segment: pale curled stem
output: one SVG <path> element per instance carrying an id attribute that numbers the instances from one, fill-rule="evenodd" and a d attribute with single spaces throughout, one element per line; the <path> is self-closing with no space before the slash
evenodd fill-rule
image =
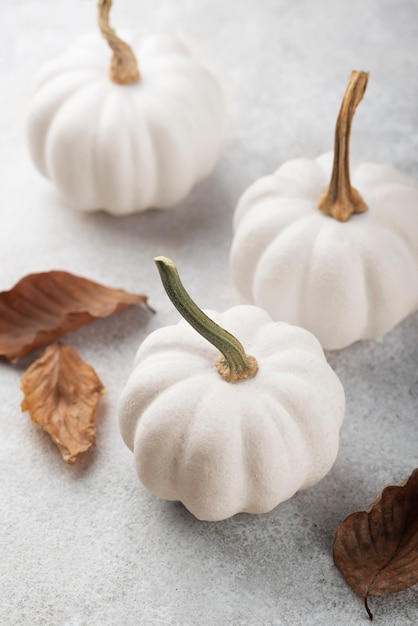
<path id="1" fill-rule="evenodd" d="M 166 257 L 156 257 L 154 260 L 159 271 L 162 282 L 168 296 L 175 307 L 186 321 L 200 334 L 219 350 L 221 354 L 216 361 L 215 365 L 220 375 L 228 382 L 238 382 L 255 375 L 259 369 L 255 358 L 246 354 L 242 344 L 232 335 L 209 318 L 196 304 L 191 298 L 182 284 L 174 263 Z"/>
<path id="2" fill-rule="evenodd" d="M 140 80 L 140 75 L 137 60 L 130 46 L 118 37 L 115 31 L 109 24 L 109 15 L 112 3 L 112 0 L 98 0 L 98 22 L 101 33 L 108 43 L 113 53 L 111 63 L 109 70 L 109 75 L 112 81 L 118 84 L 125 85 L 134 83 Z"/>
<path id="3" fill-rule="evenodd" d="M 351 186 L 349 166 L 349 147 L 352 122 L 356 108 L 362 99 L 367 85 L 369 74 L 366 72 L 352 71 L 343 99 L 336 124 L 334 146 L 334 159 L 330 184 L 325 190 L 319 201 L 318 208 L 323 212 L 342 222 L 347 221 L 352 214 L 366 212 L 367 206 L 358 191 Z"/>

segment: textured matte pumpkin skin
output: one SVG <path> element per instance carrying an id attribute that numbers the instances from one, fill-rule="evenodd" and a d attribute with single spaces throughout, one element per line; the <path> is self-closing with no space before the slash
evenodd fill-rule
<path id="1" fill-rule="evenodd" d="M 38 170 L 53 182 L 72 206 L 85 211 L 104 209 L 113 214 L 127 214 L 151 208 L 166 208 L 177 203 L 187 195 L 195 183 L 209 174 L 218 159 L 222 140 L 224 105 L 221 89 L 212 74 L 193 58 L 182 44 L 164 34 L 146 37 L 139 48 L 132 47 L 139 61 L 141 81 L 130 85 L 117 85 L 108 78 L 110 51 L 105 41 L 98 35 L 81 38 L 64 56 L 49 63 L 39 73 L 28 112 L 27 130 L 30 153 Z"/>
<path id="2" fill-rule="evenodd" d="M 344 392 L 339 379 L 327 363 L 319 343 L 308 331 L 283 323 L 274 323 L 265 311 L 249 305 L 241 305 L 221 314 L 210 311 L 209 316 L 240 339 L 248 352 L 258 359 L 259 370 L 255 377 L 236 383 L 228 383 L 221 378 L 213 364 L 219 352 L 185 322 L 159 329 L 148 336 L 139 348 L 132 373 L 121 398 L 119 419 L 121 433 L 126 444 L 133 451 L 139 479 L 152 493 L 164 499 L 181 501 L 197 518 L 210 521 L 225 519 L 239 512 L 258 513 L 268 512 L 299 490 L 315 484 L 329 471 L 337 456 L 340 428 L 344 412 Z"/>
<path id="3" fill-rule="evenodd" d="M 301 326 L 312 332 L 326 349 L 342 348 L 360 339 L 372 338 L 387 332 L 418 307 L 418 190 L 416 184 L 392 167 L 366 162 L 352 171 L 352 185 L 359 191 L 369 208 L 365 213 L 353 216 L 343 224 L 317 210 L 318 200 L 330 179 L 332 155 L 327 154 L 315 160 L 297 159 L 286 162 L 272 175 L 257 180 L 241 197 L 234 216 L 234 234 L 231 251 L 231 266 L 234 283 L 248 301 L 266 309 L 273 318 Z"/>

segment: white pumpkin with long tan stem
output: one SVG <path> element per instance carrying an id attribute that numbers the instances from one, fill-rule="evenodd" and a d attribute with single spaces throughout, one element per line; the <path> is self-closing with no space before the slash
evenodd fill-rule
<path id="1" fill-rule="evenodd" d="M 29 105 L 27 127 L 30 153 L 39 171 L 52 181 L 71 205 L 80 210 L 91 211 L 102 209 L 116 215 L 130 214 L 152 208 L 165 208 L 173 206 L 185 197 L 196 182 L 209 174 L 217 161 L 221 149 L 224 114 L 224 104 L 220 86 L 212 74 L 191 56 L 183 44 L 166 35 L 147 36 L 135 51 L 117 36 L 109 24 L 110 0 L 99 0 L 99 25 L 102 34 L 81 39 L 62 57 L 49 63 L 40 72 L 35 83 L 34 95 Z M 109 70 L 109 51 L 106 41 L 114 53 Z"/>
<path id="2" fill-rule="evenodd" d="M 353 71 L 345 94 L 336 125 L 334 155 L 324 155 L 315 160 L 297 159 L 286 162 L 272 175 L 259 179 L 244 194 L 240 200 L 234 216 L 234 234 L 231 251 L 231 265 L 234 282 L 247 300 L 265 308 L 274 320 L 282 320 L 305 327 L 318 337 L 323 347 L 329 349 L 342 348 L 360 339 L 372 338 L 387 332 L 418 307 L 418 189 L 416 184 L 393 167 L 375 163 L 364 163 L 353 170 L 351 183 L 349 168 L 349 142 L 352 118 L 367 85 L 368 73 Z"/>
<path id="3" fill-rule="evenodd" d="M 266 513 L 301 489 L 314 485 L 329 471 L 337 456 L 340 428 L 344 413 L 344 392 L 339 379 L 327 363 L 322 349 L 316 338 L 306 330 L 280 322 L 273 322 L 265 310 L 249 305 L 233 307 L 222 314 L 210 312 L 210 317 L 201 311 L 186 292 L 171 260 L 158 256 L 156 262 L 167 293 L 184 318 L 179 324 L 159 329 L 147 337 L 138 350 L 133 370 L 121 398 L 119 419 L 123 440 L 133 452 L 139 478 L 152 493 L 163 499 L 181 501 L 197 518 L 211 521 L 225 519 L 239 512 Z M 249 356 L 234 335 L 239 336 L 254 356 Z"/>

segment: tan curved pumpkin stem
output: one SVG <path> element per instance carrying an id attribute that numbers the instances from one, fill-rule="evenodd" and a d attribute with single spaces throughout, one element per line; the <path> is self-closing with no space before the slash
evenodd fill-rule
<path id="1" fill-rule="evenodd" d="M 98 23 L 102 34 L 108 43 L 113 53 L 109 73 L 110 79 L 117 84 L 125 85 L 134 83 L 140 80 L 140 75 L 136 58 L 130 46 L 120 39 L 113 28 L 109 25 L 109 14 L 113 0 L 99 0 L 98 5 Z"/>
<path id="2" fill-rule="evenodd" d="M 347 221 L 352 214 L 365 212 L 368 208 L 358 191 L 351 186 L 349 167 L 349 145 L 352 122 L 356 108 L 362 99 L 368 82 L 369 72 L 353 71 L 350 78 L 342 103 L 337 120 L 335 132 L 333 169 L 330 183 L 319 200 L 318 209 L 342 222 Z"/>
<path id="3" fill-rule="evenodd" d="M 174 263 L 168 258 L 161 256 L 154 259 L 160 274 L 161 279 L 168 296 L 176 308 L 185 320 L 200 334 L 219 350 L 222 354 L 215 360 L 215 365 L 222 378 L 228 382 L 239 382 L 255 375 L 259 369 L 255 358 L 246 354 L 242 344 L 232 335 L 209 318 L 196 304 L 191 298 L 182 284 Z"/>

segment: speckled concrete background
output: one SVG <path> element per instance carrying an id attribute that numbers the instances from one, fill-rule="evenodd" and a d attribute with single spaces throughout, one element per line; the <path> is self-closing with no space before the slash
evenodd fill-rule
<path id="1" fill-rule="evenodd" d="M 51 441 L 20 412 L 19 378 L 34 357 L 14 366 L 0 362 L 0 623 L 5 626 L 270 625 L 348 625 L 368 623 L 361 601 L 345 584 L 332 562 L 332 543 L 337 524 L 351 512 L 368 506 L 386 485 L 403 481 L 417 464 L 418 420 L 418 314 L 412 315 L 385 337 L 326 355 L 346 386 L 347 408 L 339 456 L 333 469 L 321 483 L 262 516 L 240 515 L 220 523 L 198 523 L 181 505 L 160 501 L 148 494 L 136 478 L 132 456 L 121 441 L 117 424 L 117 404 L 139 342 L 153 329 L 178 319 L 160 285 L 152 260 L 157 253 L 174 258 L 185 282 L 201 306 L 220 310 L 241 302 L 230 280 L 228 264 L 232 214 L 239 196 L 251 182 L 293 156 L 313 157 L 331 148 L 336 114 L 351 69 L 371 70 L 368 92 L 356 115 L 352 148 L 353 160 L 389 161 L 418 180 L 418 4 L 412 0 L 262 0 L 209 0 L 146 1 L 114 0 L 113 25 L 137 30 L 140 35 L 161 30 L 177 34 L 213 69 L 223 84 L 228 105 L 228 123 L 222 157 L 214 173 L 172 212 L 158 211 L 121 219 L 99 214 L 89 216 L 69 211 L 52 187 L 36 173 L 28 158 L 24 136 L 24 119 L 32 75 L 43 62 L 60 53 L 79 35 L 95 28 L 96 5 L 92 0 L 2 0 L 0 11 L 0 290 L 7 289 L 28 272 L 62 268 L 111 285 L 148 293 L 156 316 L 135 308 L 71 334 L 66 340 L 95 368 L 109 391 L 99 405 L 97 447 L 72 468 L 65 467 Z M 418 622 L 417 588 L 397 595 L 370 601 L 378 625 L 411 626 Z"/>

